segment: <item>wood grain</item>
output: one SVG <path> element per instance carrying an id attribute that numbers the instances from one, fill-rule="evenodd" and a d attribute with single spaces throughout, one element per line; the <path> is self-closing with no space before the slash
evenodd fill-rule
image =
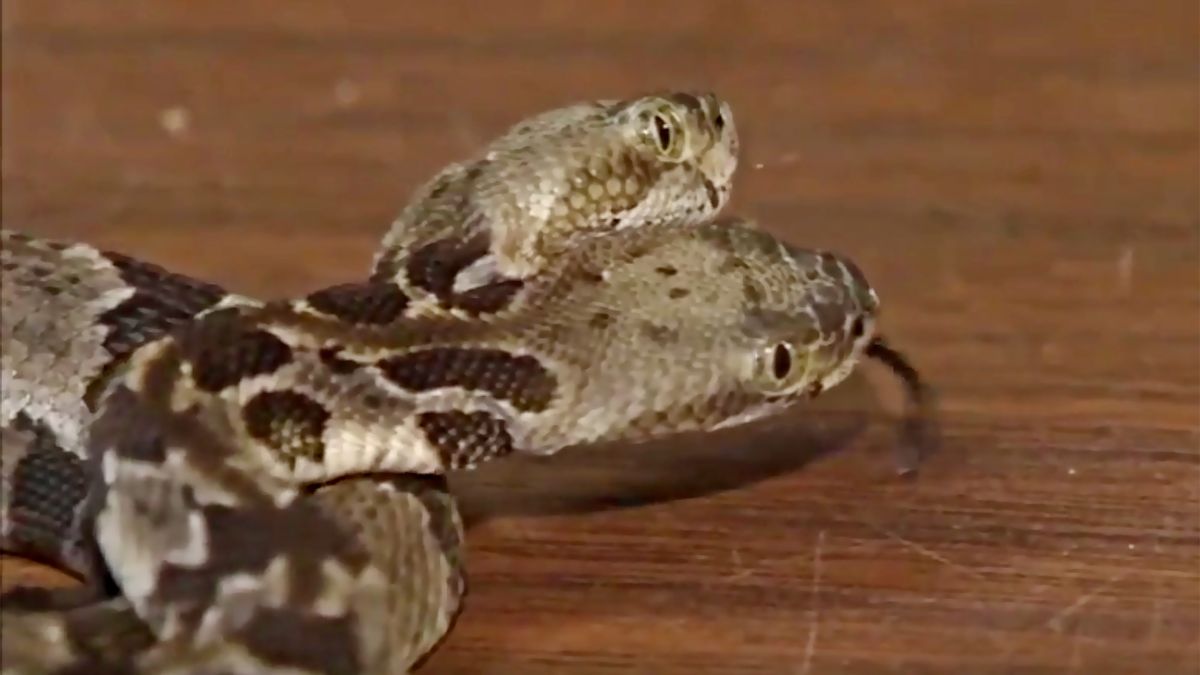
<path id="1" fill-rule="evenodd" d="M 883 296 L 886 329 L 940 390 L 945 436 L 942 449 L 913 483 L 890 477 L 896 385 L 871 367 L 819 405 L 751 430 L 637 448 L 594 448 L 541 462 L 500 463 L 456 482 L 471 518 L 469 606 L 451 637 L 423 670 L 435 673 L 1200 673 L 1200 96 L 1196 2 L 931 2 L 508 2 L 492 11 L 477 3 L 130 2 L 9 0 L 3 6 L 3 225 L 113 247 L 252 293 L 278 296 L 363 276 L 375 243 L 412 189 L 437 169 L 528 113 L 576 99 L 682 86 L 713 88 L 732 100 L 745 151 L 733 207 L 795 243 L 832 247 L 857 259 Z M 28 569 L 6 560 L 6 577 Z"/>

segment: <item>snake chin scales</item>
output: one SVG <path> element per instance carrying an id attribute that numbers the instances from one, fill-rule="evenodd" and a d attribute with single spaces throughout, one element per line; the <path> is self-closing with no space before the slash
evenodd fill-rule
<path id="1" fill-rule="evenodd" d="M 3 661 L 5 673 L 403 673 L 415 666 L 444 638 L 462 607 L 465 585 L 463 525 L 445 475 L 512 454 L 544 454 L 601 441 L 639 441 L 667 434 L 743 424 L 837 385 L 863 357 L 880 357 L 905 374 L 906 363 L 876 335 L 879 300 L 859 268 L 838 254 L 787 246 L 742 220 L 721 215 L 736 167 L 738 142 L 730 105 L 711 93 L 669 92 L 630 99 L 585 102 L 541 113 L 513 126 L 471 158 L 447 167 L 416 193 L 383 239 L 371 271 L 360 279 L 286 300 L 258 301 L 117 253 L 5 231 L 2 238 L 3 493 L 0 497 L 0 539 L 5 551 L 43 559 L 80 575 L 88 584 L 70 597 L 21 588 L 4 604 Z"/>

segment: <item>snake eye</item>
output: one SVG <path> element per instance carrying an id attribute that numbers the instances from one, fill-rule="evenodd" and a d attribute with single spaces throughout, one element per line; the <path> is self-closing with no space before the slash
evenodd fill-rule
<path id="1" fill-rule="evenodd" d="M 654 120 L 655 132 L 658 145 L 660 150 L 665 153 L 669 151 L 674 135 L 673 129 L 669 123 L 663 115 L 655 115 Z"/>
<path id="2" fill-rule="evenodd" d="M 654 111 L 647 120 L 647 126 L 644 133 L 648 136 L 650 142 L 659 153 L 671 159 L 678 159 L 682 152 L 683 145 L 681 123 L 677 114 L 669 107 L 664 106 Z"/>
<path id="3" fill-rule="evenodd" d="M 724 130 L 725 125 L 725 119 L 722 113 L 718 113 L 714 120 L 715 125 L 718 131 Z"/>
<path id="4" fill-rule="evenodd" d="M 860 316 L 855 318 L 851 326 L 851 335 L 853 339 L 859 339 L 864 333 L 864 323 L 862 317 Z"/>
<path id="5" fill-rule="evenodd" d="M 777 380 L 784 380 L 791 372 L 793 360 L 791 346 L 785 343 L 779 343 L 774 348 L 772 359 L 772 373 Z"/>

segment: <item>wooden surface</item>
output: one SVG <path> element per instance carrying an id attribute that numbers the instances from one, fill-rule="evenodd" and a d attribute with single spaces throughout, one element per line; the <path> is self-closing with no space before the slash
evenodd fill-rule
<path id="1" fill-rule="evenodd" d="M 856 258 L 883 295 L 886 329 L 943 395 L 944 447 L 913 484 L 890 476 L 897 388 L 871 367 L 820 404 L 747 431 L 644 447 L 587 449 L 540 463 L 502 463 L 456 482 L 473 524 L 469 533 L 471 596 L 456 630 L 424 673 L 1195 673 L 1200 671 L 1200 190 L 1197 11 L 1195 1 L 961 2 L 506 2 L 503 10 L 466 2 L 411 3 L 143 2 L 7 0 L 3 5 L 3 217 L 5 226 L 104 244 L 255 294 L 289 294 L 363 276 L 376 241 L 416 184 L 525 114 L 576 99 L 680 86 L 711 87 L 732 100 L 745 151 L 733 207 L 795 243 L 832 247 Z"/>

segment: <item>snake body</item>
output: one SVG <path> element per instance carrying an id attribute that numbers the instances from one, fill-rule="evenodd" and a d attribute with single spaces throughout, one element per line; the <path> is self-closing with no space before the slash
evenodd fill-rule
<path id="1" fill-rule="evenodd" d="M 728 199 L 738 143 L 729 106 L 710 94 L 676 93 L 573 105 L 537 115 L 513 127 L 474 158 L 447 168 L 419 190 L 385 237 L 368 280 L 326 288 L 297 299 L 262 302 L 114 253 L 7 232 L 3 235 L 3 493 L 0 527 L 3 549 L 48 560 L 84 576 L 96 592 L 87 602 L 5 610 L 5 672 L 278 673 L 405 673 L 443 638 L 461 607 L 464 588 L 462 525 L 443 476 L 512 453 L 550 454 L 564 447 L 745 423 L 838 384 L 864 355 L 895 356 L 876 335 L 877 296 L 853 262 L 832 253 L 789 247 L 741 220 L 714 218 Z"/>

